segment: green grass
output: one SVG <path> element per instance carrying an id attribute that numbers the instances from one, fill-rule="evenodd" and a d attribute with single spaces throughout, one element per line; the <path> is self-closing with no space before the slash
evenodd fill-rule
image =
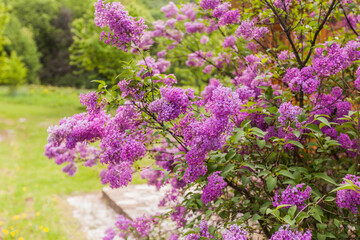
<path id="1" fill-rule="evenodd" d="M 9 95 L 7 88 L 0 88 L 0 140 L 0 167 L 0 239 L 48 240 L 77 239 L 84 239 L 83 235 L 77 231 L 79 227 L 71 216 L 71 212 L 65 200 L 67 195 L 101 190 L 102 186 L 98 177 L 100 168 L 90 168 L 80 167 L 78 173 L 73 177 L 69 177 L 61 171 L 62 167 L 55 164 L 43 155 L 47 137 L 47 126 L 57 124 L 61 118 L 75 114 L 84 110 L 78 100 L 78 96 L 81 91 L 66 88 L 62 89 L 37 86 L 21 87 L 14 95 Z M 135 183 L 143 183 L 137 176 L 134 180 Z"/>

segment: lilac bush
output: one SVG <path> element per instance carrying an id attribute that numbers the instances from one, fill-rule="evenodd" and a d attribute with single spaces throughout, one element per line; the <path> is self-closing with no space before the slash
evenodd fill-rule
<path id="1" fill-rule="evenodd" d="M 143 239 L 252 239 L 256 233 L 267 239 L 354 239 L 360 235 L 359 194 L 360 127 L 359 122 L 359 81 L 360 42 L 358 31 L 358 1 L 280 1 L 259 0 L 234 8 L 231 2 L 223 0 L 204 0 L 176 5 L 172 2 L 161 8 L 164 18 L 146 26 L 144 19 L 131 17 L 120 3 L 99 1 L 95 5 L 95 23 L 100 27 L 107 27 L 108 32 L 100 35 L 101 40 L 121 50 L 133 53 L 135 62 L 125 63 L 120 73 L 117 85 L 109 86 L 103 81 L 95 81 L 99 84 L 97 92 L 79 96 L 87 112 L 62 119 L 58 125 L 49 128 L 48 143 L 45 147 L 45 155 L 59 165 L 66 164 L 63 171 L 73 176 L 82 163 L 88 167 L 98 164 L 103 168 L 100 175 L 101 181 L 113 188 L 124 187 L 131 183 L 133 174 L 140 171 L 142 177 L 158 189 L 166 188 L 167 194 L 159 204 L 169 210 L 165 213 L 133 219 L 118 218 L 114 228 L 107 231 L 104 239 L 112 239 L 116 236 Z M 193 75 L 199 90 L 185 88 L 180 85 Z M 148 166 L 139 165 L 139 161 L 145 157 L 154 161 Z M 171 227 L 163 228 L 165 222 Z"/>

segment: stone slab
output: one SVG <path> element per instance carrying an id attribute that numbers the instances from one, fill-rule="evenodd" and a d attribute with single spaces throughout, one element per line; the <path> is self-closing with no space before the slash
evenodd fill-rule
<path id="1" fill-rule="evenodd" d="M 118 214 L 122 214 L 130 219 L 134 219 L 143 215 L 153 215 L 157 213 L 161 213 L 165 212 L 166 208 L 159 207 L 158 204 L 162 200 L 166 193 L 166 190 L 157 191 L 154 186 L 145 185 L 141 184 L 142 185 L 130 185 L 125 188 L 117 189 L 112 189 L 109 187 L 104 187 L 102 191 L 103 197 L 107 202 Z"/>
<path id="2" fill-rule="evenodd" d="M 113 227 L 116 220 L 117 213 L 110 207 L 106 203 L 103 199 L 101 192 L 93 194 L 88 194 L 76 196 L 71 196 L 67 198 L 67 202 L 68 202 L 72 209 L 73 217 L 80 223 L 81 229 L 86 235 L 88 240 L 99 240 L 103 238 L 105 234 L 105 232 L 109 227 Z"/>

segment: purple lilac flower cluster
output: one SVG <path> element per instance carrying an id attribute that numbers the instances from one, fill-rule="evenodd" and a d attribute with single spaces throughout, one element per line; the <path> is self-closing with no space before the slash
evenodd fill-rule
<path id="1" fill-rule="evenodd" d="M 355 81 L 354 80 L 354 84 L 357 90 L 360 90 L 360 68 L 359 66 L 356 72 L 357 77 Z"/>
<path id="2" fill-rule="evenodd" d="M 223 240 L 246 240 L 248 239 L 247 234 L 247 232 L 240 227 L 235 224 L 234 224 L 230 226 L 229 230 L 224 230 L 226 231 L 222 234 Z"/>
<path id="3" fill-rule="evenodd" d="M 185 114 L 188 108 L 191 104 L 191 99 L 195 98 L 194 97 L 194 90 L 185 90 L 180 88 L 170 87 L 161 87 L 160 92 L 162 98 L 156 100 L 149 105 L 149 110 L 154 113 L 158 114 L 157 118 L 159 122 L 160 121 L 169 121 L 178 118 L 181 114 Z"/>
<path id="4" fill-rule="evenodd" d="M 56 164 L 60 165 L 66 162 L 69 164 L 62 170 L 70 175 L 74 175 L 77 169 L 76 165 L 74 163 L 75 159 L 79 158 L 85 161 L 85 166 L 92 166 L 96 164 L 99 158 L 100 151 L 97 148 L 89 146 L 89 143 L 99 140 L 105 135 L 105 123 L 111 118 L 102 109 L 103 104 L 97 105 L 98 94 L 94 93 L 88 93 L 80 96 L 80 101 L 87 107 L 88 113 L 77 114 L 69 118 L 65 118 L 61 120 L 58 126 L 49 127 L 48 132 L 48 143 L 45 147 L 45 156 L 54 159 Z"/>
<path id="5" fill-rule="evenodd" d="M 197 119 L 192 115 L 188 115 L 180 121 L 178 126 L 176 128 L 176 132 L 184 137 L 184 143 L 192 149 L 186 153 L 185 159 L 188 166 L 185 172 L 184 178 L 189 182 L 193 182 L 197 180 L 200 175 L 205 175 L 207 170 L 204 164 L 207 155 L 211 150 L 215 151 L 221 148 L 225 143 L 226 135 L 230 134 L 234 125 L 230 120 L 232 116 L 236 115 L 239 109 L 240 101 L 237 93 L 231 91 L 231 89 L 219 85 L 217 88 L 206 89 L 207 101 L 204 107 L 211 116 L 209 118 L 202 115 Z"/>
<path id="6" fill-rule="evenodd" d="M 141 67 L 141 71 L 138 72 L 138 76 L 142 76 L 142 78 L 144 78 L 150 76 L 150 75 L 153 76 L 157 74 L 164 73 L 171 64 L 168 60 L 167 62 L 164 58 L 159 58 L 157 62 L 153 57 L 146 57 L 145 60 L 141 60 L 136 64 Z M 151 69 L 151 73 L 149 72 L 145 73 L 147 74 L 141 74 L 145 71 L 148 71 L 148 69 Z"/>
<path id="7" fill-rule="evenodd" d="M 217 18 L 219 21 L 219 25 L 221 26 L 228 25 L 241 22 L 240 21 L 240 13 L 238 9 L 236 9 L 230 10 L 231 6 L 232 5 L 228 2 L 224 2 L 223 4 L 217 5 L 213 12 L 213 17 Z"/>
<path id="8" fill-rule="evenodd" d="M 120 237 L 124 239 L 126 239 L 130 237 L 143 237 L 141 238 L 149 237 L 152 226 L 152 225 L 155 221 L 152 216 L 147 217 L 146 215 L 136 218 L 135 220 L 131 220 L 127 218 L 122 215 L 119 215 L 116 220 L 115 225 L 116 228 L 120 231 L 118 235 Z M 112 240 L 116 237 L 116 233 L 114 229 L 112 228 L 111 228 L 106 231 L 106 236 L 102 239 L 105 240 Z"/>
<path id="9" fill-rule="evenodd" d="M 197 234 L 193 233 L 185 236 L 184 240 L 197 240 L 201 238 L 201 237 L 206 238 L 212 238 L 214 237 L 210 235 L 208 226 L 206 221 L 201 221 L 199 225 L 200 230 L 199 234 Z"/>
<path id="10" fill-rule="evenodd" d="M 100 158 L 100 162 L 104 164 L 108 164 L 108 169 L 103 171 L 101 175 L 103 184 L 110 183 L 110 187 L 115 188 L 126 186 L 131 180 L 133 162 L 141 158 L 145 155 L 146 149 L 144 144 L 146 141 L 146 136 L 143 132 L 143 130 L 140 126 L 141 123 L 138 119 L 138 114 L 136 111 L 135 106 L 129 102 L 126 104 L 118 108 L 115 116 L 106 124 L 105 135 L 101 140 L 100 146 L 103 152 Z"/>
<path id="11" fill-rule="evenodd" d="M 276 233 L 272 235 L 270 240 L 300 240 L 298 239 L 305 240 L 311 240 L 312 236 L 310 229 L 305 232 L 301 232 L 296 230 L 291 229 L 289 226 L 282 226 Z"/>
<path id="12" fill-rule="evenodd" d="M 307 94 L 311 94 L 317 91 L 317 90 L 320 85 L 320 80 L 314 75 L 314 71 L 312 67 L 305 67 L 300 70 L 297 68 L 289 68 L 283 79 L 282 78 L 283 82 L 287 83 L 290 89 L 295 92 L 299 92 L 302 91 Z"/>
<path id="13" fill-rule="evenodd" d="M 358 208 L 360 205 L 360 192 L 356 190 L 345 189 L 337 191 L 337 196 L 336 201 L 337 205 L 341 208 L 349 209 L 353 214 L 357 214 L 359 213 Z M 360 177 L 348 174 L 343 178 L 351 181 L 360 188 Z M 346 184 L 346 183 L 345 179 L 342 183 L 342 184 Z"/>
<path id="14" fill-rule="evenodd" d="M 206 9 L 214 9 L 221 4 L 221 0 L 201 0 L 200 5 L 201 8 Z"/>
<path id="15" fill-rule="evenodd" d="M 279 194 L 278 190 L 274 196 L 273 205 L 275 207 L 286 204 L 297 206 L 298 209 L 302 209 L 307 206 L 306 205 L 305 201 L 309 199 L 310 199 L 311 189 L 312 191 L 311 187 L 308 186 L 307 185 L 305 189 L 302 188 L 306 185 L 304 184 L 299 184 L 294 187 L 291 187 L 291 185 L 287 185 L 289 186 Z"/>
<path id="16" fill-rule="evenodd" d="M 129 16 L 127 11 L 125 11 L 124 7 L 118 2 L 114 2 L 105 4 L 105 1 L 99 0 L 95 3 L 95 24 L 101 28 L 108 27 L 111 31 L 108 33 L 102 31 L 100 39 L 104 41 L 106 44 L 110 44 L 126 52 L 132 43 L 135 46 L 139 46 L 141 37 L 147 27 L 143 18 L 139 18 L 137 21 L 134 17 Z"/>
<path id="17" fill-rule="evenodd" d="M 325 48 L 316 48 L 312 66 L 314 70 L 318 76 L 328 76 L 336 74 L 341 71 L 347 68 L 355 61 L 360 60 L 360 53 L 359 49 L 360 43 L 359 41 L 350 41 L 343 47 L 336 43 L 328 44 L 330 43 L 325 43 Z"/>
<path id="18" fill-rule="evenodd" d="M 302 113 L 302 109 L 300 107 L 292 105 L 292 103 L 290 102 L 285 102 L 281 104 L 279 108 L 279 113 L 280 115 L 279 120 L 280 124 L 284 125 L 285 126 L 288 122 L 292 122 L 295 121 L 298 123 L 297 119 L 297 115 L 299 115 Z"/>
<path id="19" fill-rule="evenodd" d="M 160 9 L 161 11 L 161 12 L 165 13 L 165 17 L 168 18 L 176 16 L 179 10 L 175 3 L 174 2 L 170 2 L 168 5 L 164 6 Z"/>
<path id="20" fill-rule="evenodd" d="M 217 171 L 219 172 L 215 172 L 208 177 L 208 183 L 203 190 L 201 197 L 202 202 L 207 205 L 210 202 L 217 199 L 219 197 L 223 194 L 222 191 L 227 185 L 227 184 L 222 177 L 218 175 L 222 172 Z"/>
<path id="21" fill-rule="evenodd" d="M 242 21 L 239 27 L 236 31 L 235 33 L 238 38 L 242 37 L 246 40 L 249 41 L 253 39 L 258 40 L 262 38 L 263 36 L 269 32 L 268 28 L 264 27 L 256 27 L 254 21 L 250 20 L 244 20 L 246 21 Z"/>

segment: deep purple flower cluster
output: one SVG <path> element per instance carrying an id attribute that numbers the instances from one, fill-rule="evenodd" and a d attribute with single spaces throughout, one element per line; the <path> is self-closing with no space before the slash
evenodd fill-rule
<path id="1" fill-rule="evenodd" d="M 330 93 L 331 94 L 319 93 L 313 94 L 312 98 L 311 99 L 314 106 L 312 114 L 322 114 L 333 117 L 335 122 L 340 123 L 343 121 L 339 119 L 348 114 L 352 107 L 351 103 L 345 100 L 344 99 L 341 88 L 337 87 L 333 87 Z"/>
<path id="2" fill-rule="evenodd" d="M 229 88 L 223 87 L 224 86 L 219 86 L 214 90 L 212 94 L 211 101 L 208 101 L 205 107 L 207 111 L 212 113 L 215 117 L 219 118 L 223 118 L 223 117 L 227 118 L 232 115 L 236 114 L 238 109 L 240 105 L 239 96 L 236 92 L 231 92 L 233 91 Z"/>
<path id="3" fill-rule="evenodd" d="M 270 240 L 311 240 L 312 236 L 310 229 L 305 232 L 301 232 L 296 230 L 291 229 L 289 226 L 283 226 L 274 234 L 273 234 Z"/>
<path id="4" fill-rule="evenodd" d="M 236 31 L 235 33 L 238 38 L 243 37 L 244 39 L 249 41 L 253 39 L 258 40 L 263 37 L 265 37 L 263 36 L 269 32 L 269 30 L 265 27 L 256 27 L 254 21 L 250 20 L 244 20 L 246 21 L 242 21 L 239 27 Z"/>
<path id="5" fill-rule="evenodd" d="M 215 200 L 223 194 L 222 191 L 227 185 L 227 184 L 222 177 L 218 175 L 222 172 L 217 171 L 219 172 L 214 172 L 213 174 L 208 177 L 208 183 L 203 190 L 201 197 L 202 202 L 207 205 L 210 202 Z"/>
<path id="6" fill-rule="evenodd" d="M 176 223 L 177 227 L 181 227 L 185 226 L 186 222 L 186 213 L 187 209 L 184 207 L 180 206 L 176 206 L 173 212 L 171 212 L 171 220 Z"/>
<path id="7" fill-rule="evenodd" d="M 184 136 L 184 141 L 191 150 L 187 152 L 185 159 L 188 166 L 186 169 L 184 177 L 188 182 L 193 182 L 198 179 L 200 175 L 204 175 L 207 171 L 204 162 L 208 153 L 211 151 L 219 150 L 225 143 L 226 136 L 230 134 L 234 126 L 230 119 L 238 113 L 241 102 L 236 92 L 232 92 L 230 88 L 223 87 L 217 80 L 213 80 L 211 85 L 206 88 L 203 95 L 205 98 L 197 103 L 201 105 L 205 104 L 205 108 L 210 115 L 210 117 L 206 117 L 202 115 L 198 118 L 195 118 L 191 113 L 181 120 L 176 128 L 177 133 Z"/>
<path id="8" fill-rule="evenodd" d="M 99 140 L 105 135 L 105 124 L 111 118 L 102 109 L 103 104 L 97 105 L 98 95 L 93 93 L 89 93 L 85 95 L 81 95 L 81 102 L 87 107 L 88 113 L 77 114 L 69 118 L 65 118 L 60 121 L 59 125 L 55 126 L 49 127 L 48 132 L 48 143 L 45 147 L 45 155 L 49 158 L 53 158 L 58 165 L 60 165 L 66 162 L 70 164 L 62 170 L 70 175 L 74 175 L 77 169 L 77 168 L 73 161 L 79 157 L 85 161 L 85 165 L 92 166 L 96 164 L 99 157 L 100 151 L 94 147 L 90 147 L 89 143 Z"/>
<path id="9" fill-rule="evenodd" d="M 197 240 L 202 237 L 205 238 L 212 238 L 214 237 L 210 235 L 208 226 L 206 221 L 201 221 L 199 226 L 200 230 L 199 234 L 195 234 L 193 233 L 185 236 L 184 240 Z"/>
<path id="10" fill-rule="evenodd" d="M 274 196 L 273 205 L 275 207 L 282 205 L 287 204 L 295 206 L 296 205 L 299 210 L 303 209 L 306 205 L 305 201 L 309 199 L 310 197 L 311 191 L 311 187 L 307 186 L 304 190 L 303 188 L 306 184 L 299 184 L 294 187 L 291 187 L 291 185 L 287 185 L 289 186 L 279 194 L 278 190 Z"/>
<path id="11" fill-rule="evenodd" d="M 360 90 L 360 68 L 359 66 L 356 72 L 357 77 L 355 81 L 354 80 L 354 84 L 357 90 Z"/>
<path id="12" fill-rule="evenodd" d="M 132 174 L 133 172 L 131 164 L 127 162 L 120 162 L 120 163 L 116 165 L 112 164 L 109 164 L 107 169 L 102 171 L 100 174 L 102 184 L 107 184 L 109 183 L 111 188 L 119 188 L 125 186 L 126 186 L 131 182 L 132 178 Z"/>
<path id="13" fill-rule="evenodd" d="M 118 2 L 114 2 L 105 4 L 105 1 L 99 0 L 95 4 L 95 24 L 101 28 L 108 27 L 111 31 L 108 33 L 102 31 L 100 39 L 104 41 L 107 44 L 109 44 L 125 51 L 133 44 L 135 46 L 139 46 L 141 37 L 147 27 L 143 18 L 139 18 L 137 21 L 134 17 L 129 16 L 127 11 L 125 11 L 124 7 Z"/>
<path id="14" fill-rule="evenodd" d="M 221 4 L 221 0 L 201 0 L 200 5 L 203 9 L 214 9 L 219 5 Z"/>
<path id="15" fill-rule="evenodd" d="M 247 232 L 240 227 L 235 224 L 234 224 L 232 225 L 231 225 L 229 230 L 224 230 L 226 231 L 222 234 L 223 240 L 246 240 L 248 239 L 247 234 Z"/>
<path id="16" fill-rule="evenodd" d="M 171 87 L 163 87 L 160 89 L 161 99 L 156 100 L 149 105 L 149 110 L 154 113 L 158 114 L 157 119 L 160 121 L 169 121 L 178 118 L 181 114 L 185 114 L 188 108 L 191 104 L 191 101 L 194 97 L 194 90 L 185 90 L 181 88 Z"/>
<path id="17" fill-rule="evenodd" d="M 350 41 L 343 47 L 336 43 L 332 43 L 330 46 L 329 43 L 325 43 L 325 49 L 321 48 L 316 48 L 313 63 L 313 68 L 316 73 L 320 76 L 329 76 L 337 73 L 349 67 L 352 63 L 352 62 L 360 59 L 360 53 L 359 49 L 360 43 L 357 41 Z"/>
<path id="18" fill-rule="evenodd" d="M 117 113 L 106 125 L 106 134 L 101 140 L 100 146 L 103 152 L 100 158 L 100 162 L 104 164 L 108 164 L 108 169 L 103 171 L 101 175 L 103 183 L 110 183 L 110 187 L 116 188 L 127 185 L 131 180 L 133 162 L 141 158 L 145 155 L 146 149 L 144 144 L 145 142 L 145 137 L 143 130 L 140 126 L 141 123 L 138 119 L 138 114 L 136 111 L 135 106 L 128 102 L 127 104 L 118 108 Z"/>
<path id="19" fill-rule="evenodd" d="M 314 75 L 314 71 L 312 67 L 306 67 L 300 70 L 296 68 L 289 68 L 283 79 L 283 82 L 287 83 L 292 91 L 297 92 L 302 91 L 308 94 L 311 94 L 317 91 L 317 90 L 320 85 L 320 80 L 315 76 Z"/>
<path id="20" fill-rule="evenodd" d="M 300 107 L 292 105 L 292 103 L 290 102 L 285 102 L 280 105 L 279 110 L 280 115 L 279 120 L 280 124 L 284 125 L 284 126 L 289 122 L 291 122 L 296 121 L 298 124 L 297 115 L 299 115 L 302 113 L 302 109 Z"/>
<path id="21" fill-rule="evenodd" d="M 342 190 L 337 191 L 337 196 L 336 201 L 337 205 L 341 208 L 349 209 L 353 214 L 357 214 L 359 213 L 358 208 L 360 205 L 360 192 L 357 190 L 344 189 Z M 348 174 L 343 178 L 351 181 L 360 188 L 360 177 Z M 342 184 L 346 184 L 346 180 L 343 180 Z"/>

